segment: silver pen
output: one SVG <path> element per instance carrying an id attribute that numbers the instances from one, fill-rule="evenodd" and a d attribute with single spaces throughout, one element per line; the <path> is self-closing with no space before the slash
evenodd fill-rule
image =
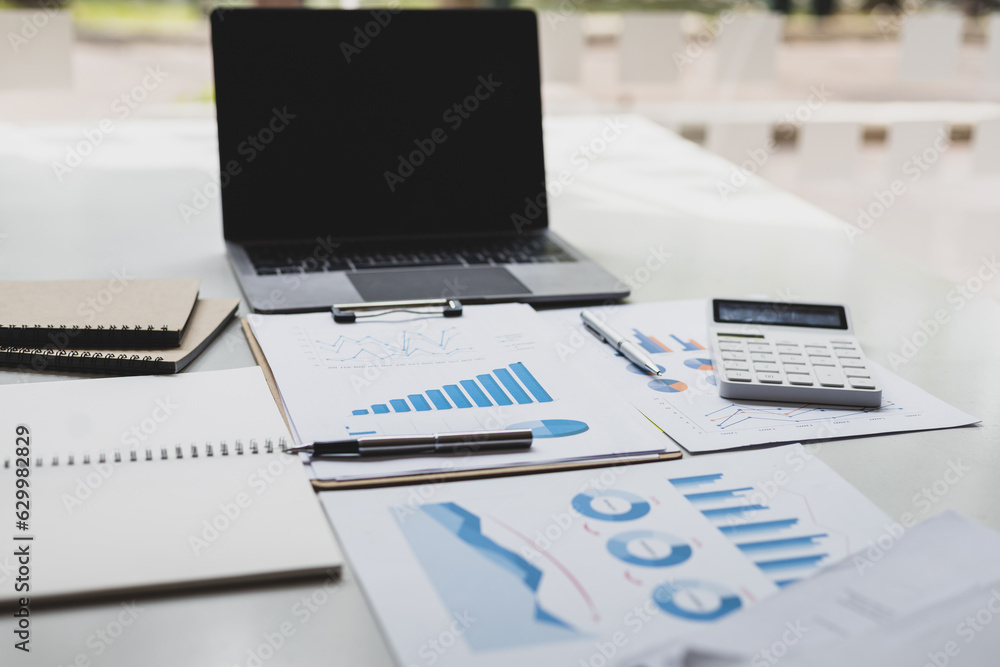
<path id="1" fill-rule="evenodd" d="M 640 347 L 628 340 L 605 323 L 599 320 L 593 312 L 585 310 L 580 313 L 585 327 L 603 341 L 611 345 L 630 361 L 651 374 L 658 376 L 662 375 L 660 368 Z"/>

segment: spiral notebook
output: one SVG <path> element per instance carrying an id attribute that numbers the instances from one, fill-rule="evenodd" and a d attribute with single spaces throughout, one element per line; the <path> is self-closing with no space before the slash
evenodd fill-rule
<path id="1" fill-rule="evenodd" d="M 63 349 L 49 345 L 44 347 L 0 346 L 0 365 L 35 370 L 66 371 L 78 371 L 127 375 L 178 373 L 203 351 L 233 317 L 239 305 L 239 299 L 198 299 L 195 304 L 187 327 L 179 347 L 159 349 Z"/>
<path id="2" fill-rule="evenodd" d="M 0 345 L 65 348 L 145 348 L 154 349 L 176 347 L 180 344 L 198 295 L 200 279 L 139 280 L 117 275 L 109 280 L 35 281 L 0 281 L 0 292 L 4 297 L 0 304 Z"/>
<path id="3" fill-rule="evenodd" d="M 13 544 L 30 550 L 29 590 L 17 590 L 13 584 L 0 587 L 0 606 L 10 606 L 20 597 L 29 597 L 32 604 L 99 598 L 128 598 L 137 594 L 340 573 L 341 554 L 298 458 L 280 452 L 289 435 L 258 367 L 170 376 L 115 378 L 0 386 L 0 497 L 8 499 L 8 534 L 13 534 Z M 13 547 L 0 554 L 0 572 L 17 571 Z M 27 489 L 26 506 L 13 507 L 17 489 Z"/>

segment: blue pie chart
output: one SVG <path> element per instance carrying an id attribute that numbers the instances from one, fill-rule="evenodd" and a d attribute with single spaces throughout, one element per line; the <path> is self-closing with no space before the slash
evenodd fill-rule
<path id="1" fill-rule="evenodd" d="M 610 489 L 588 490 L 575 495 L 572 501 L 572 507 L 581 514 L 594 519 L 619 522 L 637 519 L 649 513 L 650 509 L 650 504 L 640 496 L 629 492 Z"/>
<path id="2" fill-rule="evenodd" d="M 677 565 L 689 559 L 692 553 L 691 547 L 674 535 L 653 530 L 636 530 L 619 534 L 609 540 L 607 546 L 610 553 L 624 562 L 645 567 L 667 567 Z"/>
<path id="3" fill-rule="evenodd" d="M 509 430 L 522 429 L 531 429 L 534 438 L 555 438 L 566 437 L 576 435 L 587 431 L 590 427 L 584 422 L 575 420 L 555 419 L 542 420 L 523 422 L 511 425 L 506 428 Z"/>
<path id="4" fill-rule="evenodd" d="M 705 358 L 692 358 L 686 360 L 683 362 L 685 366 L 698 370 L 711 371 L 714 367 L 711 359 Z"/>
<path id="5" fill-rule="evenodd" d="M 678 393 L 688 389 L 688 385 L 681 381 L 663 378 L 658 378 L 649 382 L 647 386 L 656 391 L 664 393 Z"/>
<path id="6" fill-rule="evenodd" d="M 661 584 L 653 592 L 653 601 L 661 610 L 678 618 L 695 621 L 713 621 L 741 607 L 742 603 L 738 595 L 726 587 L 714 583 L 695 580 L 678 580 Z"/>

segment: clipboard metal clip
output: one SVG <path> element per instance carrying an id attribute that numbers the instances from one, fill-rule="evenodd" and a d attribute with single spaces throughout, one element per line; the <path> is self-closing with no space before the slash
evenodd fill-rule
<path id="1" fill-rule="evenodd" d="M 463 305 L 458 299 L 442 299 L 374 302 L 334 305 L 331 309 L 333 318 L 336 323 L 353 323 L 362 318 L 371 318 L 393 313 L 410 313 L 424 315 L 439 313 L 446 318 L 463 316 Z M 440 311 L 418 309 L 440 308 Z"/>

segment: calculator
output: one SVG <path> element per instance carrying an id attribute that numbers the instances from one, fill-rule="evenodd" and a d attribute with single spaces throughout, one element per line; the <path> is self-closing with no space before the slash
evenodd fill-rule
<path id="1" fill-rule="evenodd" d="M 853 333 L 847 308 L 842 305 L 807 304 L 750 300 L 714 299 L 711 304 L 710 338 L 719 393 L 723 398 L 810 403 L 865 407 L 881 406 L 882 391 L 870 365 Z"/>

